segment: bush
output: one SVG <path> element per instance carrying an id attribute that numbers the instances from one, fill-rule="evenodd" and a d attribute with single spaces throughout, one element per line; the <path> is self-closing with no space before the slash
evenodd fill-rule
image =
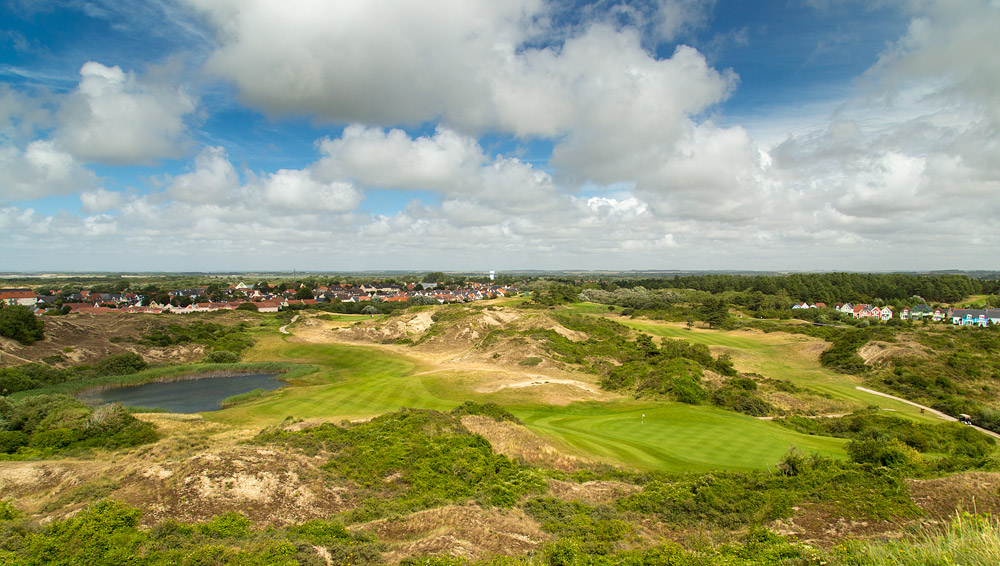
<path id="1" fill-rule="evenodd" d="M 15 452 L 21 447 L 27 445 L 29 441 L 28 435 L 20 431 L 0 431 L 0 453 L 11 454 Z"/>
<path id="2" fill-rule="evenodd" d="M 42 319 L 35 316 L 29 308 L 22 306 L 0 306 L 0 336 L 15 340 L 25 345 L 29 345 L 44 338 L 44 323 Z"/>
<path id="3" fill-rule="evenodd" d="M 865 464 L 872 464 L 889 467 L 897 467 L 909 465 L 919 460 L 919 454 L 912 448 L 908 447 L 897 439 L 878 434 L 871 435 L 853 440 L 847 444 L 846 451 L 850 459 L 854 462 Z"/>
<path id="4" fill-rule="evenodd" d="M 127 352 L 106 357 L 96 364 L 95 369 L 100 373 L 104 375 L 127 375 L 139 372 L 149 367 L 141 355 L 133 352 Z"/>
<path id="5" fill-rule="evenodd" d="M 208 363 L 235 363 L 239 361 L 239 355 L 233 352 L 227 351 L 214 351 L 207 355 L 204 361 Z"/>

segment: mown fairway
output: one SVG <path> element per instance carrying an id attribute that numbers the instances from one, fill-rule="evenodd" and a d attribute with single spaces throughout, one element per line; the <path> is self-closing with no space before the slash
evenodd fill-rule
<path id="1" fill-rule="evenodd" d="M 768 422 L 705 406 L 623 400 L 606 403 L 575 403 L 561 408 L 528 402 L 530 391 L 509 389 L 487 394 L 474 392 L 475 380 L 451 373 L 429 373 L 414 361 L 373 348 L 341 345 L 296 344 L 275 335 L 263 336 L 247 358 L 308 363 L 319 369 L 291 386 L 244 405 L 204 414 L 206 419 L 243 428 L 263 428 L 289 417 L 335 421 L 367 418 L 404 407 L 448 410 L 467 400 L 492 401 L 507 407 L 533 430 L 574 452 L 612 463 L 643 469 L 688 470 L 765 468 L 774 465 L 792 444 L 804 451 L 843 457 L 841 440 L 798 434 Z"/>

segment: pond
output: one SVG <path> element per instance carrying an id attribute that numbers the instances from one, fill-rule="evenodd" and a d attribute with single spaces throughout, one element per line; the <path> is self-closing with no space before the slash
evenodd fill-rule
<path id="1" fill-rule="evenodd" d="M 218 410 L 222 401 L 229 397 L 257 389 L 272 390 L 288 385 L 276 378 L 276 374 L 241 374 L 232 376 L 216 377 L 200 377 L 169 382 L 157 382 L 133 386 L 100 390 L 84 396 L 88 399 L 101 403 L 121 403 L 129 406 L 164 409 L 176 413 L 193 413 Z"/>

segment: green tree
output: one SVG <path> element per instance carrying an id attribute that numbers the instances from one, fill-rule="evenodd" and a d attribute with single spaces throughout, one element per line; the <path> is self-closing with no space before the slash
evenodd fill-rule
<path id="1" fill-rule="evenodd" d="M 429 283 L 436 283 L 444 281 L 445 277 L 443 272 L 438 271 L 429 273 L 423 278 L 422 282 Z"/>
<path id="2" fill-rule="evenodd" d="M 28 307 L 18 305 L 14 306 L 0 306 L 0 336 L 13 339 L 25 345 L 29 345 L 44 338 L 44 322 L 31 311 Z"/>
<path id="3" fill-rule="evenodd" d="M 710 297 L 704 301 L 698 311 L 698 316 L 700 320 L 708 324 L 710 328 L 724 327 L 729 319 L 728 307 L 724 300 L 718 297 Z"/>
<path id="4" fill-rule="evenodd" d="M 312 288 L 308 287 L 300 287 L 295 294 L 295 299 L 303 300 L 310 299 L 314 299 Z"/>

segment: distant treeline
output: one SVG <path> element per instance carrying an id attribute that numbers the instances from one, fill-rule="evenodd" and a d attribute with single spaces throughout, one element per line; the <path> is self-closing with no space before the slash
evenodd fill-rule
<path id="1" fill-rule="evenodd" d="M 712 293 L 733 292 L 759 292 L 766 295 L 786 294 L 793 300 L 833 304 L 837 302 L 867 303 L 879 301 L 903 300 L 916 296 L 928 302 L 955 302 L 972 295 L 1000 293 L 1000 280 L 977 279 L 964 275 L 943 275 L 937 276 L 898 274 L 832 273 L 814 273 L 777 276 L 745 276 L 722 274 L 698 275 L 668 279 L 662 278 L 616 280 L 614 286 L 629 288 L 641 286 L 647 289 L 693 289 Z"/>

